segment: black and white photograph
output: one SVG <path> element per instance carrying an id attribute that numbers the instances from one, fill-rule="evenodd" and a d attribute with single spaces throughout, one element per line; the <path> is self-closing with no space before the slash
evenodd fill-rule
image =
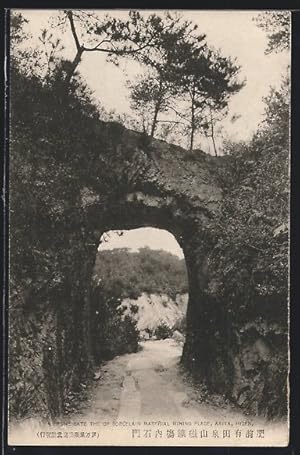
<path id="1" fill-rule="evenodd" d="M 289 443 L 289 266 L 291 11 L 263 10 L 10 9 L 9 13 L 9 63 L 6 67 L 9 90 L 9 220 L 8 361 L 8 444 L 14 446 L 175 446 L 286 447 Z"/>

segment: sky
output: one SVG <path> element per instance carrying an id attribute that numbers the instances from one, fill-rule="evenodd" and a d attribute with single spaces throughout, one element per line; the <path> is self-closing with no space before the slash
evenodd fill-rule
<path id="1" fill-rule="evenodd" d="M 189 19 L 198 25 L 198 33 L 205 33 L 208 44 L 220 50 L 222 55 L 237 58 L 237 63 L 241 66 L 240 79 L 246 79 L 246 85 L 239 93 L 233 96 L 230 102 L 228 117 L 222 123 L 224 135 L 234 140 L 248 140 L 261 121 L 264 110 L 262 98 L 268 95 L 270 86 L 278 86 L 290 60 L 290 53 L 284 53 L 265 55 L 265 50 L 267 46 L 267 38 L 265 32 L 256 26 L 254 20 L 258 13 L 254 11 L 195 11 L 181 10 L 184 19 Z M 139 67 L 127 63 L 123 64 L 121 70 L 105 60 L 105 54 L 99 53 L 85 53 L 80 66 L 80 72 L 92 90 L 96 99 L 108 110 L 114 109 L 119 113 L 129 113 L 130 109 L 127 89 L 125 83 L 124 68 L 130 78 L 139 72 Z M 143 246 L 148 246 L 154 249 L 161 248 L 183 257 L 183 253 L 174 237 L 168 232 L 151 228 L 143 228 L 130 231 L 125 231 L 123 236 L 111 235 L 109 242 L 102 244 L 101 248 L 127 247 L 135 250 Z M 41 29 L 48 27 L 49 18 L 56 14 L 55 10 L 25 10 L 21 13 L 30 21 L 26 28 L 32 33 L 31 43 L 37 44 Z M 58 33 L 66 49 L 65 53 L 66 57 L 73 58 L 75 51 L 75 45 L 69 29 L 64 34 Z M 100 16 L 106 13 L 120 17 L 127 16 L 127 11 L 103 11 L 97 11 Z M 208 152 L 212 152 L 207 142 L 202 148 Z M 230 121 L 232 116 L 240 116 L 234 123 Z"/>
<path id="2" fill-rule="evenodd" d="M 176 255 L 182 259 L 184 256 L 183 252 L 175 238 L 170 232 L 160 229 L 148 227 L 149 228 L 142 228 L 123 231 L 123 236 L 118 236 L 115 231 L 109 231 L 109 236 L 108 241 L 101 243 L 99 249 L 104 250 L 110 250 L 116 248 L 128 248 L 136 252 L 140 248 L 147 246 L 152 249 L 157 250 L 162 249 Z"/>
<path id="3" fill-rule="evenodd" d="M 278 86 L 290 60 L 290 55 L 286 52 L 264 55 L 267 44 L 266 32 L 256 26 L 254 19 L 260 13 L 253 11 L 196 11 L 182 10 L 181 13 L 184 19 L 190 20 L 197 24 L 199 33 L 205 33 L 208 44 L 221 50 L 222 55 L 237 58 L 237 63 L 241 66 L 240 79 L 246 81 L 246 86 L 238 93 L 233 96 L 230 102 L 228 117 L 222 122 L 223 134 L 235 140 L 248 139 L 261 121 L 264 110 L 263 98 L 268 94 L 270 86 Z M 114 109 L 119 113 L 130 113 L 130 107 L 126 85 L 126 77 L 122 71 L 124 68 L 130 78 L 139 72 L 138 66 L 124 61 L 120 68 L 106 62 L 106 55 L 102 53 L 85 53 L 80 64 L 80 72 L 94 93 L 95 98 L 100 101 L 107 110 Z M 33 41 L 37 43 L 41 29 L 47 27 L 51 16 L 56 14 L 55 10 L 25 10 L 21 12 L 29 21 L 28 28 L 33 36 Z M 75 48 L 73 38 L 68 28 L 63 35 L 60 31 L 59 35 L 66 49 L 66 55 L 70 57 L 74 56 Z M 109 13 L 116 16 L 126 18 L 128 11 L 103 10 L 97 12 L 99 16 Z M 236 115 L 240 116 L 233 124 L 230 119 Z"/>

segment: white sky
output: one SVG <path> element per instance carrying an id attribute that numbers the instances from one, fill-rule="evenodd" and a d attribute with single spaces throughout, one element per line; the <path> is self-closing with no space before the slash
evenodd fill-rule
<path id="1" fill-rule="evenodd" d="M 265 33 L 255 25 L 253 19 L 256 14 L 252 12 L 197 12 L 184 12 L 183 17 L 197 23 L 199 32 L 206 33 L 208 43 L 216 48 L 220 48 L 224 56 L 236 57 L 238 63 L 241 67 L 240 78 L 246 80 L 246 85 L 240 92 L 233 96 L 230 102 L 228 117 L 223 123 L 223 128 L 228 136 L 234 139 L 248 139 L 255 130 L 262 119 L 264 108 L 262 98 L 268 94 L 270 85 L 278 86 L 282 75 L 289 62 L 291 56 L 285 53 L 265 55 L 264 51 L 268 45 Z M 105 57 L 101 55 L 102 61 L 101 72 L 96 69 L 95 56 L 85 54 L 81 72 L 94 90 L 97 98 L 101 99 L 105 107 L 112 108 L 122 112 L 130 112 L 128 92 L 124 85 L 124 76 L 121 70 L 105 62 Z M 230 120 L 234 114 L 238 114 L 242 117 L 232 124 Z M 129 64 L 126 71 L 130 72 Z"/>
<path id="2" fill-rule="evenodd" d="M 182 11 L 183 19 L 190 19 L 198 24 L 198 33 L 206 33 L 208 44 L 220 49 L 223 55 L 237 58 L 237 62 L 242 68 L 240 75 L 241 80 L 246 78 L 246 86 L 232 98 L 229 107 L 229 115 L 223 123 L 223 130 L 226 136 L 234 140 L 248 139 L 255 130 L 262 119 L 264 108 L 262 98 L 268 94 L 270 85 L 278 86 L 282 75 L 290 61 L 290 55 L 286 53 L 264 55 L 267 44 L 267 40 L 265 32 L 256 26 L 253 18 L 258 14 L 254 11 Z M 80 71 L 97 98 L 106 109 L 114 109 L 119 113 L 130 113 L 128 92 L 125 86 L 126 78 L 121 69 L 105 61 L 105 54 L 97 53 L 86 53 L 83 57 L 80 67 Z M 127 247 L 136 249 L 145 245 L 155 249 L 161 248 L 183 257 L 183 253 L 174 237 L 168 232 L 151 228 L 144 228 L 130 231 L 125 231 L 123 237 L 112 236 L 109 242 L 101 246 L 101 248 Z M 38 43 L 38 36 L 42 28 L 47 28 L 50 16 L 55 14 L 55 10 L 22 10 L 22 14 L 29 20 L 28 28 L 33 36 L 33 43 Z M 68 29 L 65 34 L 61 35 L 62 41 L 66 48 L 66 56 L 70 57 L 74 56 L 75 48 L 71 33 Z M 134 76 L 137 67 L 127 63 L 125 68 L 129 74 Z M 126 11 L 118 12 L 111 10 L 109 14 L 118 16 L 127 15 Z M 239 119 L 233 123 L 229 119 L 236 114 L 240 115 Z M 109 11 L 98 11 L 99 16 Z M 209 145 L 201 144 L 204 150 Z"/>
<path id="3" fill-rule="evenodd" d="M 109 241 L 101 243 L 99 249 L 104 250 L 110 250 L 116 248 L 129 248 L 133 251 L 136 251 L 140 248 L 147 246 L 152 249 L 157 250 L 162 249 L 183 258 L 184 256 L 183 252 L 176 240 L 174 236 L 170 233 L 168 231 L 149 227 L 150 228 L 142 228 L 124 231 L 122 236 L 118 236 L 114 231 L 109 231 Z"/>
<path id="4" fill-rule="evenodd" d="M 198 33 L 206 33 L 208 44 L 221 50 L 223 56 L 236 57 L 241 68 L 240 79 L 246 79 L 246 86 L 237 94 L 232 97 L 229 106 L 229 113 L 227 118 L 223 123 L 223 130 L 225 134 L 233 139 L 248 139 L 261 120 L 264 109 L 262 98 L 268 94 L 270 85 L 278 86 L 282 75 L 290 61 L 290 54 L 286 52 L 275 54 L 265 55 L 264 52 L 267 46 L 266 32 L 257 27 L 253 19 L 257 16 L 258 12 L 252 11 L 188 11 L 181 10 L 183 18 L 191 20 L 198 25 Z M 108 109 L 114 109 L 119 113 L 130 113 L 128 91 L 125 85 L 126 77 L 121 69 L 106 61 L 106 55 L 102 53 L 85 53 L 80 64 L 80 72 L 94 93 L 95 97 Z M 50 16 L 56 14 L 55 10 L 22 10 L 22 14 L 30 21 L 28 27 L 32 34 L 34 42 L 38 44 L 38 36 L 42 28 L 47 27 Z M 68 28 L 65 34 L 58 33 L 66 49 L 66 53 L 70 58 L 74 56 L 75 48 L 73 38 Z M 130 76 L 137 73 L 137 66 L 127 62 L 120 66 L 126 69 Z M 127 11 L 96 11 L 99 16 L 109 13 L 118 17 L 127 16 Z M 235 113 L 242 116 L 232 124 L 230 120 Z"/>

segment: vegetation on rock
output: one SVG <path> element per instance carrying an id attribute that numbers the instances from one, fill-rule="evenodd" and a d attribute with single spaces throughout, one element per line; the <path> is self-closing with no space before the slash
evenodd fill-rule
<path id="1" fill-rule="evenodd" d="M 249 348 L 255 360 L 258 376 L 263 374 L 265 387 L 258 405 L 250 400 L 236 395 L 237 402 L 247 407 L 252 412 L 266 413 L 271 416 L 286 413 L 286 401 L 278 399 L 281 390 L 287 390 L 288 283 L 288 228 L 289 206 L 289 88 L 288 83 L 285 78 L 279 90 L 272 89 L 266 100 L 265 121 L 249 143 L 228 143 L 225 150 L 224 167 L 220 168 L 219 177 L 224 189 L 224 201 L 221 218 L 215 228 L 218 241 L 209 255 L 209 282 L 205 292 L 209 299 L 220 301 L 222 310 L 216 321 L 216 336 L 229 337 L 223 331 L 231 327 L 228 343 L 238 346 L 241 352 Z M 255 340 L 262 338 L 269 356 L 263 359 L 255 354 Z M 240 387 L 245 389 L 244 395 L 253 393 L 246 382 Z"/>
<path id="2" fill-rule="evenodd" d="M 136 352 L 138 348 L 139 332 L 136 327 L 136 321 L 129 315 L 124 313 L 124 309 L 120 308 L 120 299 L 113 289 L 104 288 L 101 286 L 92 289 L 91 296 L 91 320 L 90 329 L 91 345 L 92 351 L 95 362 L 99 364 L 105 360 L 109 360 L 118 355 L 130 352 Z"/>
<path id="3" fill-rule="evenodd" d="M 74 398 L 79 396 L 92 376 L 94 363 L 138 347 L 135 323 L 117 310 L 121 296 L 135 297 L 143 291 L 159 291 L 171 295 L 187 291 L 184 262 L 165 253 L 142 250 L 138 253 L 117 252 L 119 278 L 108 279 L 110 267 L 116 267 L 106 252 L 98 253 L 95 270 L 94 263 L 100 235 L 111 228 L 110 222 L 117 212 L 125 219 L 128 207 L 144 221 L 148 217 L 164 228 L 168 223 L 179 231 L 184 245 L 189 276 L 190 309 L 187 321 L 187 339 L 183 359 L 188 368 L 203 376 L 212 390 L 224 392 L 249 411 L 273 416 L 286 413 L 287 362 L 288 230 L 289 189 L 289 86 L 285 79 L 280 90 L 273 89 L 267 98 L 265 122 L 249 143 L 227 143 L 225 156 L 214 159 L 201 154 L 191 163 L 177 157 L 183 150 L 127 131 L 122 125 L 102 122 L 100 112 L 92 101 L 90 92 L 76 72 L 81 56 L 73 64 L 50 54 L 49 63 L 54 63 L 54 69 L 45 74 L 45 67 L 39 64 L 39 50 L 21 50 L 23 18 L 18 14 L 12 18 L 10 176 L 10 208 L 9 395 L 10 418 L 23 418 L 34 413 L 52 420 L 69 411 Z M 115 34 L 116 43 L 126 47 L 115 53 L 131 53 L 130 44 L 122 42 L 121 32 L 126 25 L 111 21 L 108 28 L 100 27 L 93 31 L 101 37 L 110 30 Z M 141 19 L 133 13 L 127 26 L 135 30 L 134 39 L 148 45 L 148 30 L 143 21 L 142 36 L 138 36 L 134 25 Z M 94 271 L 104 277 L 100 287 L 91 289 L 91 278 Z M 142 197 L 125 205 L 123 196 L 128 193 Z M 150 279 L 142 284 L 139 278 L 145 271 Z M 60 42 L 53 42 L 53 49 L 59 49 Z M 218 199 L 222 187 L 224 197 Z M 78 42 L 77 53 L 83 46 Z M 70 14 L 63 17 L 70 22 Z"/>

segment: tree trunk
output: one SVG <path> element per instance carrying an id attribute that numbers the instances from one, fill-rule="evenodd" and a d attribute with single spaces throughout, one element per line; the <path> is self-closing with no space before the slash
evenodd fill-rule
<path id="1" fill-rule="evenodd" d="M 163 97 L 162 91 L 163 83 L 162 79 L 160 77 L 159 84 L 159 94 L 158 99 L 155 105 L 154 116 L 151 128 L 151 134 L 150 132 L 151 137 L 154 137 L 154 133 L 156 129 L 158 121 L 157 121 L 160 108 L 162 103 Z"/>
<path id="2" fill-rule="evenodd" d="M 193 148 L 194 141 L 195 125 L 195 107 L 194 103 L 195 99 L 195 90 L 194 87 L 191 96 L 192 103 L 191 104 L 191 127 L 190 144 L 189 151 L 192 152 Z"/>
<path id="3" fill-rule="evenodd" d="M 190 144 L 189 151 L 193 152 L 191 151 L 193 151 L 194 135 L 195 129 L 194 130 L 194 126 L 192 123 L 191 129 Z"/>
<path id="4" fill-rule="evenodd" d="M 66 75 L 65 80 L 66 85 L 68 85 L 70 82 L 74 74 L 76 69 L 79 64 L 80 63 L 83 52 L 83 50 L 81 47 L 77 52 L 75 57 L 72 63 L 71 63 Z"/>
<path id="5" fill-rule="evenodd" d="M 213 119 L 212 114 L 210 109 L 211 125 L 211 136 L 214 149 L 215 155 L 216 156 L 218 156 L 217 151 L 217 150 L 214 137 L 214 130 Z"/>
<path id="6" fill-rule="evenodd" d="M 151 128 L 151 134 L 150 132 L 151 137 L 154 137 L 154 133 L 156 129 L 157 124 L 157 120 L 160 106 L 160 102 L 158 102 L 155 107 L 154 116 Z"/>
<path id="7" fill-rule="evenodd" d="M 217 151 L 217 150 L 214 137 L 213 132 L 211 137 L 212 137 L 213 148 L 214 147 L 215 156 L 218 156 Z"/>

